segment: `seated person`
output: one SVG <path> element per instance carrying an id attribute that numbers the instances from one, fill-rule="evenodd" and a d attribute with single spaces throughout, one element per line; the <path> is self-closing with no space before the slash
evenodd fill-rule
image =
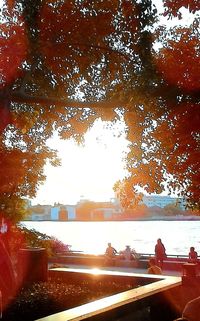
<path id="1" fill-rule="evenodd" d="M 136 251 L 133 247 L 131 251 L 133 258 L 134 259 L 136 260 L 140 258 L 140 254 L 136 252 Z"/>
<path id="2" fill-rule="evenodd" d="M 148 274 L 158 274 L 158 275 L 162 274 L 162 271 L 160 267 L 156 265 L 156 261 L 155 258 L 150 258 L 148 264 L 149 262 L 149 267 L 147 271 Z"/>
<path id="3" fill-rule="evenodd" d="M 190 247 L 189 258 L 188 262 L 191 263 L 197 263 L 198 261 L 198 256 L 197 252 L 196 252 L 194 247 Z"/>
<path id="4" fill-rule="evenodd" d="M 129 245 L 127 245 L 124 251 L 121 252 L 121 258 L 127 260 L 133 260 L 134 258 L 132 251 Z"/>
<path id="5" fill-rule="evenodd" d="M 113 258 L 117 253 L 116 249 L 113 247 L 112 247 L 111 243 L 108 243 L 107 250 L 106 248 L 105 256 L 109 258 Z"/>

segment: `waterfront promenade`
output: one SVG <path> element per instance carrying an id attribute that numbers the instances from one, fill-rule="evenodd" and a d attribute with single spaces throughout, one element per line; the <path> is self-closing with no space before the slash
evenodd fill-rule
<path id="1" fill-rule="evenodd" d="M 147 269 L 146 268 L 132 267 L 124 267 L 114 266 L 98 267 L 94 267 L 78 264 L 59 264 L 49 263 L 49 269 L 56 267 L 61 267 L 66 269 L 67 270 L 71 270 L 71 269 L 75 270 L 84 269 L 92 271 L 98 274 L 98 271 L 104 270 L 107 271 L 114 271 L 119 272 L 134 273 L 145 274 L 147 273 Z M 172 270 L 163 269 L 163 275 L 170 276 L 182 276 L 182 271 L 178 271 Z"/>

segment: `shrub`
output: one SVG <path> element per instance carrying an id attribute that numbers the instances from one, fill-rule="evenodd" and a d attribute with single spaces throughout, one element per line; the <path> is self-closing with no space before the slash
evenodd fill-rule
<path id="1" fill-rule="evenodd" d="M 68 309 L 82 304 L 90 302 L 103 297 L 131 289 L 131 285 L 122 285 L 111 281 L 107 282 L 98 281 L 96 282 L 83 281 L 78 284 L 69 284 L 53 281 L 55 282 L 47 282 L 35 283 L 27 288 L 23 288 L 15 299 L 3 314 L 3 318 L 2 321 L 22 321 L 20 320 L 32 321 L 42 317 Z"/>
<path id="2" fill-rule="evenodd" d="M 39 232 L 34 229 L 27 229 L 24 225 L 20 224 L 16 225 L 18 226 L 13 226 L 10 233 L 9 240 L 11 252 L 12 255 L 15 256 L 17 255 L 20 248 L 35 247 L 40 247 L 45 248 L 49 257 L 54 255 L 56 252 L 60 252 L 66 249 L 67 245 L 62 242 L 54 237 L 49 236 L 43 233 Z"/>

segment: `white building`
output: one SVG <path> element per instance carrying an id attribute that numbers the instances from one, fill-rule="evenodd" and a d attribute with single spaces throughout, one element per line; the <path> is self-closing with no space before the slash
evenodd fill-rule
<path id="1" fill-rule="evenodd" d="M 149 207 L 152 207 L 157 206 L 161 208 L 164 208 L 165 206 L 170 204 L 173 205 L 178 206 L 176 207 L 182 209 L 180 210 L 185 210 L 185 205 L 183 199 L 175 197 L 168 196 L 154 195 L 144 195 L 143 198 L 142 203 Z"/>

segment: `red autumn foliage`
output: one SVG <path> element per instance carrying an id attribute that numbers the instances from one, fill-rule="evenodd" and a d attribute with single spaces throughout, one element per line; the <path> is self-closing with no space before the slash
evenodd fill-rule
<path id="1" fill-rule="evenodd" d="M 198 35 L 192 34 L 192 30 L 184 28 L 185 29 L 179 29 L 176 35 L 176 39 L 170 39 L 167 41 L 167 45 L 160 50 L 156 59 L 156 65 L 159 71 L 163 77 L 169 84 L 174 85 L 186 91 L 200 91 L 200 58 L 198 54 L 200 48 L 199 39 Z"/>
<path id="2" fill-rule="evenodd" d="M 88 3 L 90 12 L 88 13 L 73 3 L 69 2 L 62 2 L 57 6 L 48 1 L 43 6 L 40 13 L 40 19 L 39 23 L 40 31 L 40 43 L 47 66 L 56 73 L 60 74 L 67 74 L 71 72 L 75 66 L 82 66 L 86 70 L 92 62 L 98 60 L 101 55 L 97 48 L 106 47 L 105 37 L 114 31 L 113 30 L 112 21 L 113 17 L 110 9 L 107 9 L 104 3 L 97 4 L 94 10 L 98 9 L 98 15 L 93 12 L 90 8 L 90 3 Z"/>
<path id="3" fill-rule="evenodd" d="M 0 66 L 1 74 L 0 89 L 10 84 L 19 76 L 21 72 L 19 67 L 26 58 L 27 50 L 27 39 L 24 27 L 24 23 L 22 17 L 16 17 L 14 13 L 10 15 L 8 21 L 0 24 L 0 45 L 1 49 L 0 54 Z"/>
<path id="4" fill-rule="evenodd" d="M 190 13 L 194 13 L 199 10 L 200 10 L 200 4 L 199 0 L 163 0 L 164 8 L 165 6 L 165 11 L 164 15 L 166 16 L 166 15 L 182 18 L 182 16 L 179 10 L 184 7 L 184 8 L 188 9 Z"/>

